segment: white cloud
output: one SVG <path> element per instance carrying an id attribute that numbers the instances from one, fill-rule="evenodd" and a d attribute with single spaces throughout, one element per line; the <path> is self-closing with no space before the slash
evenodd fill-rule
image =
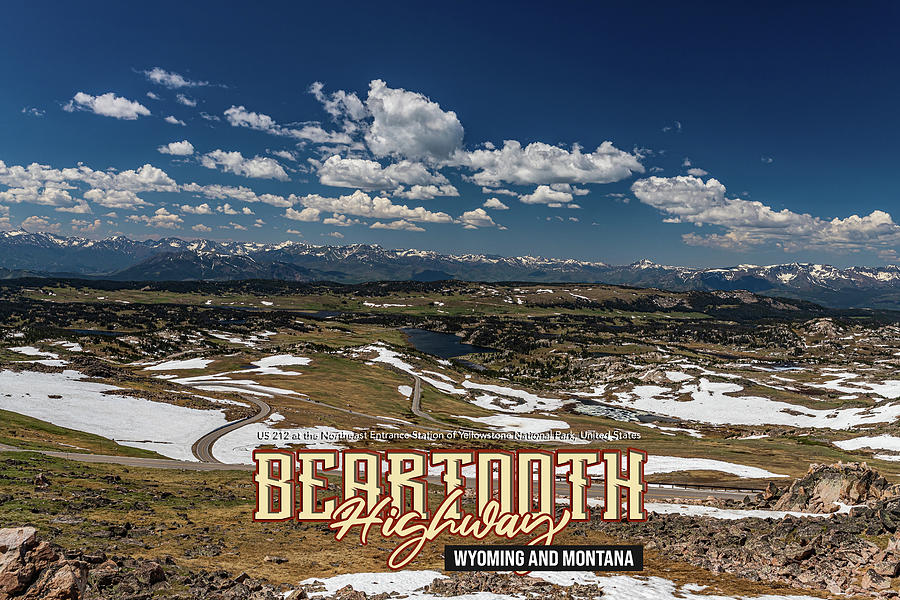
<path id="1" fill-rule="evenodd" d="M 315 208 L 305 208 L 300 211 L 289 207 L 286 211 L 284 216 L 289 219 L 305 222 L 318 222 L 321 211 Z"/>
<path id="2" fill-rule="evenodd" d="M 186 126 L 185 122 L 171 115 L 168 116 L 163 119 L 167 123 L 174 125 L 182 126 Z"/>
<path id="3" fill-rule="evenodd" d="M 466 153 L 458 153 L 455 160 L 475 171 L 472 179 L 479 185 L 493 187 L 506 183 L 519 184 L 588 183 L 608 183 L 622 180 L 636 173 L 644 173 L 639 157 L 616 148 L 608 141 L 602 143 L 593 153 L 583 153 L 579 145 L 573 145 L 571 150 L 535 141 L 523 148 L 519 142 L 507 139 L 501 149 L 481 149 Z"/>
<path id="4" fill-rule="evenodd" d="M 687 170 L 687 174 L 693 176 L 698 177 L 702 177 L 708 175 L 708 172 L 700 168 L 694 167 Z"/>
<path id="5" fill-rule="evenodd" d="M 93 222 L 84 220 L 73 219 L 70 225 L 72 230 L 82 233 L 93 233 L 100 229 L 102 222 L 100 219 L 95 219 Z"/>
<path id="6" fill-rule="evenodd" d="M 228 186 L 216 184 L 208 185 L 203 186 L 195 183 L 191 183 L 182 186 L 182 190 L 194 193 L 198 193 L 207 198 L 214 199 L 232 199 L 250 203 L 261 202 L 278 207 L 289 207 L 293 205 L 293 200 L 288 200 L 282 196 L 271 194 L 264 194 L 258 195 L 252 190 L 244 186 Z"/>
<path id="7" fill-rule="evenodd" d="M 308 208 L 314 208 L 323 212 L 327 212 L 380 219 L 402 219 L 419 222 L 450 223 L 454 220 L 446 213 L 429 211 L 422 207 L 409 208 L 405 205 L 397 205 L 392 203 L 390 199 L 383 197 L 371 197 L 363 191 L 357 190 L 353 194 L 342 196 L 338 198 L 329 198 L 314 194 L 296 198 L 297 202 Z"/>
<path id="8" fill-rule="evenodd" d="M 283 159 L 292 161 L 296 162 L 298 159 L 296 155 L 293 152 L 285 150 L 278 150 L 274 151 L 270 151 L 272 155 Z"/>
<path id="9" fill-rule="evenodd" d="M 362 222 L 358 219 L 350 219 L 344 215 L 340 214 L 335 214 L 331 217 L 323 219 L 322 223 L 326 225 L 345 227 L 362 224 Z"/>
<path id="10" fill-rule="evenodd" d="M 344 235 L 339 232 L 336 231 L 325 234 L 322 234 L 325 236 L 332 237 L 340 239 L 344 238 Z"/>
<path id="11" fill-rule="evenodd" d="M 158 66 L 143 72 L 147 79 L 156 84 L 175 89 L 179 88 L 207 86 L 209 82 L 201 81 L 195 81 L 188 79 L 178 73 L 166 71 Z"/>
<path id="12" fill-rule="evenodd" d="M 31 215 L 21 222 L 21 228 L 29 231 L 48 232 L 59 232 L 61 225 L 58 223 L 49 223 L 46 217 Z"/>
<path id="13" fill-rule="evenodd" d="M 198 232 L 206 233 L 212 231 L 212 228 L 207 226 L 203 224 L 198 224 L 191 227 L 192 230 Z"/>
<path id="14" fill-rule="evenodd" d="M 760 161 L 764 164 L 771 164 L 774 162 L 774 158 L 769 156 L 762 156 Z"/>
<path id="15" fill-rule="evenodd" d="M 681 133 L 682 129 L 682 123 L 676 120 L 672 124 L 664 126 L 662 129 L 663 132 L 670 132 Z"/>
<path id="16" fill-rule="evenodd" d="M 457 191 L 441 173 L 433 173 L 422 163 L 405 160 L 384 167 L 377 161 L 355 158 L 343 158 L 338 155 L 333 155 L 318 166 L 319 181 L 328 186 L 356 188 L 368 191 L 394 189 L 402 185 L 418 186 L 417 190 L 421 192 L 426 189 L 422 186 L 430 186 L 437 193 L 431 196 L 442 195 L 458 195 Z"/>
<path id="17" fill-rule="evenodd" d="M 325 110 L 330 115 L 336 120 L 342 120 L 359 121 L 365 118 L 369 115 L 368 110 L 355 93 L 348 93 L 342 90 L 334 91 L 330 96 L 323 93 L 324 85 L 320 82 L 315 82 L 309 86 L 309 92 L 314 95 L 317 100 L 322 103 Z"/>
<path id="18" fill-rule="evenodd" d="M 454 111 L 445 111 L 436 103 L 421 94 L 398 88 L 390 88 L 381 80 L 373 80 L 370 85 L 366 106 L 374 119 L 365 135 L 366 144 L 376 157 L 395 156 L 421 160 L 444 161 L 461 149 L 464 130 Z"/>
<path id="19" fill-rule="evenodd" d="M 147 92 L 146 95 L 147 97 L 153 100 L 161 100 L 160 96 L 151 91 L 152 92 Z"/>
<path id="20" fill-rule="evenodd" d="M 204 215 L 208 215 L 212 214 L 212 208 L 206 203 L 195 206 L 189 205 L 181 205 L 180 209 L 183 213 L 187 214 Z"/>
<path id="21" fill-rule="evenodd" d="M 185 156 L 192 155 L 195 150 L 194 146 L 187 140 L 183 140 L 179 142 L 172 142 L 157 148 L 158 152 L 165 154 L 180 156 Z"/>
<path id="22" fill-rule="evenodd" d="M 482 208 L 477 208 L 475 210 L 464 212 L 459 219 L 465 229 L 475 229 L 487 227 L 498 227 L 497 223 L 495 223 L 490 215 Z"/>
<path id="23" fill-rule="evenodd" d="M 136 170 L 128 170 L 118 173 L 106 171 L 96 171 L 82 164 L 73 168 L 55 169 L 35 162 L 27 166 L 13 165 L 8 166 L 0 159 L 0 183 L 13 188 L 37 188 L 44 187 L 61 190 L 74 188 L 73 182 L 82 182 L 94 188 L 124 190 L 137 192 L 146 191 L 177 191 L 177 185 L 164 171 L 147 163 Z"/>
<path id="24" fill-rule="evenodd" d="M 45 111 L 34 107 L 24 107 L 21 109 L 21 113 L 29 116 L 38 117 L 42 117 L 45 115 Z"/>
<path id="25" fill-rule="evenodd" d="M 108 208 L 130 210 L 149 205 L 146 201 L 137 196 L 135 192 L 127 190 L 112 190 L 92 189 L 84 193 L 84 198 L 102 206 Z"/>
<path id="26" fill-rule="evenodd" d="M 176 229 L 183 223 L 183 219 L 177 215 L 170 213 L 164 208 L 159 208 L 152 216 L 144 215 L 129 215 L 126 220 L 139 223 L 143 223 L 151 227 L 157 228 Z"/>
<path id="27" fill-rule="evenodd" d="M 252 158 L 246 158 L 238 151 L 227 152 L 219 149 L 202 156 L 200 160 L 201 165 L 210 169 L 221 167 L 224 171 L 251 178 L 274 179 L 285 181 L 290 179 L 282 166 L 274 159 L 267 157 L 256 156 Z"/>
<path id="28" fill-rule="evenodd" d="M 494 188 L 483 186 L 481 190 L 483 194 L 497 194 L 517 197 L 519 194 L 513 191 L 501 188 Z"/>
<path id="29" fill-rule="evenodd" d="M 376 222 L 370 225 L 370 229 L 398 230 L 420 232 L 424 232 L 425 229 L 410 222 L 405 220 L 399 220 L 386 223 Z"/>
<path id="30" fill-rule="evenodd" d="M 120 119 L 133 120 L 141 116 L 147 116 L 151 114 L 150 110 L 138 102 L 117 96 L 111 92 L 96 97 L 79 91 L 63 108 L 67 111 L 83 110 L 92 112 L 99 115 Z"/>
<path id="31" fill-rule="evenodd" d="M 56 212 L 62 212 L 76 214 L 90 214 L 92 211 L 88 203 L 83 200 L 78 200 L 76 204 L 69 206 L 61 206 L 55 209 Z"/>
<path id="32" fill-rule="evenodd" d="M 573 194 L 569 192 L 554 189 L 547 185 L 539 185 L 532 194 L 521 195 L 519 198 L 522 203 L 529 204 L 544 204 L 556 208 L 573 200 Z"/>
<path id="33" fill-rule="evenodd" d="M 485 201 L 483 205 L 484 208 L 499 210 L 507 210 L 510 208 L 497 198 L 493 197 Z"/>
<path id="34" fill-rule="evenodd" d="M 236 215 L 241 213 L 233 208 L 228 202 L 223 205 L 216 208 L 217 211 L 225 214 L 231 216 Z"/>
<path id="35" fill-rule="evenodd" d="M 180 93 L 176 95 L 176 101 L 180 104 L 190 107 L 196 107 L 198 102 L 194 99 Z"/>
<path id="36" fill-rule="evenodd" d="M 666 216 L 665 223 L 690 223 L 697 226 L 710 225 L 724 228 L 726 232 L 701 235 L 690 233 L 683 235 L 684 242 L 692 245 L 739 249 L 768 244 L 773 244 L 787 251 L 807 247 L 821 247 L 836 250 L 875 249 L 900 243 L 900 226 L 893 222 L 891 215 L 881 210 L 876 210 L 866 216 L 855 215 L 827 220 L 804 213 L 798 213 L 785 209 L 777 211 L 760 202 L 726 197 L 726 187 L 713 177 L 706 181 L 688 175 L 669 178 L 655 177 L 639 180 L 632 185 L 632 193 L 642 202 L 660 210 Z"/>
<path id="37" fill-rule="evenodd" d="M 409 200 L 426 200 L 433 199 L 437 197 L 454 197 L 459 196 L 459 192 L 453 185 L 447 184 L 438 186 L 434 185 L 421 185 L 417 184 L 409 187 L 400 186 L 392 192 L 392 196 L 403 198 Z"/>
<path id="38" fill-rule="evenodd" d="M 299 231 L 291 228 L 286 230 L 286 233 L 299 236 L 301 237 L 303 236 L 302 232 Z"/>
<path id="39" fill-rule="evenodd" d="M 234 127 L 244 127 L 266 132 L 275 135 L 282 136 L 319 143 L 340 144 L 350 144 L 353 140 L 344 132 L 328 132 L 316 124 L 306 124 L 299 128 L 281 126 L 271 117 L 265 114 L 248 111 L 244 106 L 232 106 L 224 112 L 227 121 Z"/>

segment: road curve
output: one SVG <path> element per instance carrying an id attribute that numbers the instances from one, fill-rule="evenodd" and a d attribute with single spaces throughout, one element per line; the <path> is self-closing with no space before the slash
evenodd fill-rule
<path id="1" fill-rule="evenodd" d="M 223 436 L 233 431 L 246 425 L 262 421 L 268 418 L 272 412 L 272 407 L 265 402 L 255 397 L 243 395 L 243 398 L 257 407 L 259 411 L 255 415 L 226 424 L 206 434 L 194 443 L 192 447 L 192 452 L 197 459 L 202 463 L 223 464 L 219 460 L 214 457 L 212 450 L 213 445 Z"/>

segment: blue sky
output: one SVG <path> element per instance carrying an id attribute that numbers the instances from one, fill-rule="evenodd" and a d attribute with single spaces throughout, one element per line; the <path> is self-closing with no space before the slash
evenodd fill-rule
<path id="1" fill-rule="evenodd" d="M 900 11 L 896 3 L 871 3 L 863 10 L 844 3 L 505 3 L 254 3 L 154 3 L 150 9 L 116 2 L 40 7 L 15 1 L 7 4 L 0 70 L 5 83 L 0 99 L 0 227 L 95 237 L 114 235 L 331 243 L 367 243 L 455 252 L 544 255 L 626 263 L 645 257 L 661 263 L 704 266 L 799 261 L 827 262 L 838 265 L 896 262 L 900 228 L 894 221 L 900 118 L 899 43 L 892 29 Z"/>

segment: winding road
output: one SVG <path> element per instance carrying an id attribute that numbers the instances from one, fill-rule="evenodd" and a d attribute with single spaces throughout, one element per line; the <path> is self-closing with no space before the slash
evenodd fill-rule
<path id="1" fill-rule="evenodd" d="M 194 443 L 192 447 L 192 452 L 197 459 L 202 463 L 214 463 L 223 464 L 219 460 L 214 457 L 212 450 L 213 445 L 223 436 L 246 425 L 262 421 L 268 418 L 272 412 L 272 407 L 265 402 L 257 398 L 245 395 L 241 397 L 256 406 L 258 410 L 257 414 L 224 425 L 206 434 Z"/>

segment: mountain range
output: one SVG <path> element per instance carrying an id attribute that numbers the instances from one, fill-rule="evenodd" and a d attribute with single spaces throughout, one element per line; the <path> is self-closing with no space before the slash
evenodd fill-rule
<path id="1" fill-rule="evenodd" d="M 21 231 L 0 232 L 0 278 L 43 277 L 71 277 L 137 281 L 273 279 L 291 281 L 330 281 L 344 283 L 384 280 L 423 280 L 513 281 L 551 283 L 602 283 L 679 290 L 748 290 L 759 294 L 798 298 L 834 307 L 900 309 L 900 266 L 838 268 L 822 264 L 794 263 L 765 266 L 745 265 L 723 268 L 696 268 L 659 265 L 646 260 L 620 266 L 597 262 L 527 256 L 512 257 L 478 254 L 453 255 L 421 250 L 388 250 L 376 245 L 319 246 L 298 242 L 268 243 L 170 239 L 136 241 L 120 236 L 97 240 Z"/>

